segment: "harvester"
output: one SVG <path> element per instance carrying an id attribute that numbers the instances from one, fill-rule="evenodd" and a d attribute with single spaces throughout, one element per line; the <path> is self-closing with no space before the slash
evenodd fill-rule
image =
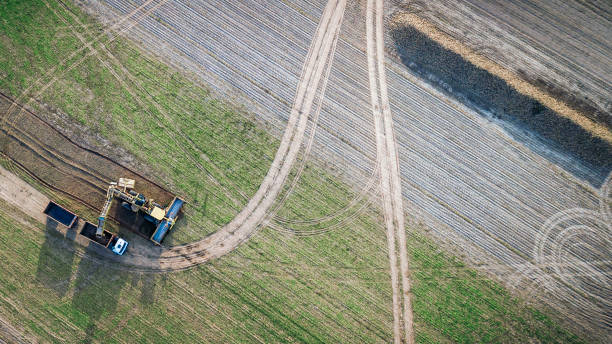
<path id="1" fill-rule="evenodd" d="M 179 212 L 184 203 L 182 199 L 175 196 L 171 204 L 164 208 L 152 199 L 147 199 L 144 195 L 133 190 L 135 183 L 134 179 L 120 178 L 118 183 L 111 182 L 107 191 L 106 200 L 99 217 L 96 235 L 100 237 L 104 232 L 104 223 L 114 198 L 121 199 L 123 207 L 130 210 L 135 213 L 142 212 L 145 219 L 155 224 L 156 228 L 150 238 L 155 244 L 160 245 L 163 239 L 171 229 L 175 222 Z"/>

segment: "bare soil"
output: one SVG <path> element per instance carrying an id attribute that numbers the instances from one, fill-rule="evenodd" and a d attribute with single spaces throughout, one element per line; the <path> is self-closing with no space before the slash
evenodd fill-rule
<path id="1" fill-rule="evenodd" d="M 612 47 L 609 38 L 612 34 L 611 16 L 612 8 L 609 1 L 568 1 L 556 0 L 550 1 L 536 0 L 502 1 L 477 0 L 457 1 L 444 0 L 440 1 L 394 1 L 394 10 L 409 12 L 427 20 L 446 33 L 511 71 L 536 84 L 580 111 L 593 120 L 610 128 L 612 121 L 612 90 L 610 83 L 612 76 Z"/>
<path id="2" fill-rule="evenodd" d="M 46 218 L 46 216 L 43 212 L 49 201 L 47 197 L 35 189 L 30 185 L 1 166 L 0 167 L 0 197 L 12 205 L 20 209 L 25 213 L 29 215 L 34 219 L 44 223 Z"/>
<path id="3" fill-rule="evenodd" d="M 175 195 L 149 179 L 103 155 L 93 150 L 85 148 L 60 132 L 32 112 L 18 105 L 14 106 L 13 100 L 0 94 L 0 110 L 7 110 L 4 129 L 0 133 L 0 142 L 2 142 L 2 153 L 43 184 L 70 197 L 95 211 L 99 211 L 104 203 L 108 183 L 122 177 L 134 179 L 136 183 L 136 190 L 156 200 L 157 203 L 164 205 L 170 202 Z M 114 202 L 108 215 L 117 221 L 124 227 L 146 235 L 150 230 L 150 224 L 122 208 L 119 202 Z"/>
<path id="4" fill-rule="evenodd" d="M 397 25 L 391 32 L 400 59 L 409 68 L 424 79 L 430 80 L 436 87 L 453 97 L 457 97 L 467 104 L 473 105 L 475 109 L 488 111 L 488 115 L 502 122 L 509 122 L 527 132 L 537 135 L 541 145 L 547 146 L 552 151 L 560 151 L 573 157 L 587 166 L 593 171 L 598 171 L 598 178 L 591 180 L 594 185 L 600 185 L 612 168 L 612 143 L 594 134 L 573 120 L 561 115 L 546 104 L 520 92 L 506 80 L 467 60 L 462 55 L 446 48 L 413 26 L 401 26 Z M 568 170 L 572 170 L 572 166 L 567 166 Z M 549 157 L 554 162 L 554 156 Z"/>

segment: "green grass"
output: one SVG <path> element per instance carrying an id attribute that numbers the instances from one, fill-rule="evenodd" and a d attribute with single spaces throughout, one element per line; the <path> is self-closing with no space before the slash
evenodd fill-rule
<path id="1" fill-rule="evenodd" d="M 510 295 L 500 284 L 485 278 L 473 270 L 468 268 L 456 258 L 444 253 L 434 244 L 423 235 L 412 232 L 410 243 L 419 243 L 410 248 L 414 284 L 413 291 L 414 295 L 413 302 L 414 311 L 418 323 L 428 324 L 429 330 L 436 328 L 435 332 L 425 331 L 417 332 L 419 341 L 435 343 L 443 338 L 459 343 L 490 342 L 503 342 L 510 341 L 520 343 L 529 342 L 530 337 L 545 342 L 572 343 L 581 342 L 578 337 L 564 330 L 549 317 L 540 311 L 523 303 Z"/>
<path id="2" fill-rule="evenodd" d="M 292 236 L 265 228 L 229 256 L 181 273 L 147 275 L 112 270 L 92 262 L 86 249 L 74 247 L 49 227 L 19 224 L 7 215 L 15 210 L 2 203 L 0 207 L 0 257 L 4 264 L 0 272 L 0 316 L 34 336 L 52 342 L 102 341 L 147 343 L 230 342 L 388 342 L 391 337 L 391 297 L 385 236 L 380 213 L 374 205 L 355 215 L 351 223 L 324 235 L 305 237 Z M 247 200 L 258 188 L 279 142 L 240 108 L 214 99 L 208 91 L 121 38 L 109 43 L 106 35 L 94 47 L 103 54 L 100 43 L 105 45 L 134 79 L 128 78 L 114 61 L 102 54 L 102 59 L 112 65 L 110 71 L 94 56 L 86 57 L 79 65 L 64 73 L 39 96 L 37 91 L 52 79 L 44 73 L 55 66 L 61 71 L 85 55 L 81 53 L 71 58 L 68 64 L 60 63 L 82 45 L 61 19 L 39 1 L 2 1 L 0 5 L 0 89 L 16 97 L 40 77 L 44 82 L 30 91 L 39 100 L 57 108 L 129 152 L 155 172 L 159 180 L 189 199 L 185 224 L 177 226 L 168 243 L 181 243 L 200 238 L 228 222 Z M 577 342 L 577 337 L 562 329 L 550 316 L 512 297 L 498 284 L 463 266 L 459 260 L 443 252 L 424 236 L 410 230 L 409 250 L 413 269 L 415 326 L 418 342 L 527 342 L 532 339 L 544 342 Z M 308 165 L 296 189 L 278 215 L 287 218 L 316 218 L 341 209 L 355 196 L 355 191 L 319 167 Z M 74 29 L 90 40 L 102 28 L 71 5 L 79 20 L 91 26 L 92 30 Z M 49 0 L 50 7 L 72 25 L 75 20 L 56 2 Z M 296 225 L 298 230 L 320 229 L 320 224 Z M 120 73 L 130 92 L 110 72 Z M 52 198 L 70 202 L 44 189 Z"/>
<path id="3" fill-rule="evenodd" d="M 24 327 L 28 334 L 47 339 L 53 334 L 61 338 L 55 342 L 73 342 L 85 338 L 115 342 L 252 342 L 254 334 L 265 342 L 299 341 L 304 342 L 381 342 L 390 336 L 388 272 L 384 267 L 353 263 L 341 254 L 317 254 L 314 239 L 290 240 L 272 231 L 266 231 L 225 258 L 186 272 L 152 275 L 115 271 L 65 249 L 59 249 L 56 242 L 64 239 L 39 225 L 39 231 L 17 223 L 2 210 L 0 214 L 0 255 L 5 268 L 0 271 L 1 290 L 0 316 Z M 512 297 L 499 285 L 466 268 L 455 258 L 443 253 L 427 237 L 409 232 L 417 339 L 419 343 L 458 342 L 527 342 L 531 339 L 547 342 L 580 342 L 577 337 L 562 329 L 550 317 Z M 381 257 L 365 256 L 365 260 L 372 262 Z M 277 241 L 282 241 L 286 248 L 278 248 Z M 312 253 L 311 262 L 303 256 Z M 87 257 L 87 250 L 77 249 Z M 339 245 L 338 250 L 346 249 L 345 245 Z M 55 269 L 64 265 L 72 268 Z"/>
<path id="4" fill-rule="evenodd" d="M 8 53 L 0 56 L 0 67 L 10 75 L 0 81 L 0 87 L 17 98 L 28 86 L 33 85 L 28 94 L 60 109 L 77 122 L 94 129 L 116 145 L 126 148 L 129 152 L 154 169 L 160 180 L 188 198 L 192 228 L 177 231 L 171 239 L 176 242 L 185 242 L 202 237 L 229 221 L 246 202 L 238 190 L 249 196 L 254 193 L 265 173 L 278 144 L 277 140 L 268 135 L 247 116 L 212 98 L 207 90 L 197 86 L 166 66 L 143 54 L 122 40 L 110 41 L 106 35 L 94 45 L 103 60 L 109 60 L 112 69 L 104 68 L 96 55 L 86 57 L 87 50 L 68 58 L 81 44 L 61 20 L 57 19 L 46 6 L 38 2 L 10 2 L 3 7 L 0 30 L 7 32 L 0 48 Z M 33 17 L 41 18 L 42 30 L 34 24 L 22 23 L 20 19 L 24 13 L 32 13 Z M 50 1 L 51 7 L 73 26 L 75 21 L 56 3 Z M 120 62 L 121 66 L 108 58 L 100 47 L 103 43 Z M 44 42 L 50 42 L 54 56 L 50 58 Z M 126 84 L 121 84 L 113 75 L 111 70 L 121 75 Z M 87 39 L 95 38 L 100 30 L 92 30 L 92 35 L 82 34 Z M 49 84 L 53 77 L 59 77 L 43 93 L 38 92 Z M 58 70 L 48 75 L 47 71 L 58 65 Z M 30 61 L 34 68 L 24 65 L 22 61 Z"/>

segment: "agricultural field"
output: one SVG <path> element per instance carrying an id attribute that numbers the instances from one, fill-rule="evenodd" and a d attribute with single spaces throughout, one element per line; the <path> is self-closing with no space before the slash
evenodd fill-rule
<path id="1" fill-rule="evenodd" d="M 428 342 L 605 342 L 610 336 L 609 288 L 610 276 L 609 197 L 610 145 L 606 135 L 571 121 L 565 125 L 590 143 L 576 148 L 545 131 L 535 138 L 523 131 L 536 121 L 520 117 L 524 107 L 541 106 L 539 118 L 554 122 L 557 108 L 512 94 L 522 104 L 492 121 L 475 111 L 482 103 L 464 105 L 450 93 L 424 81 L 433 70 L 409 68 L 415 57 L 402 41 L 410 37 L 441 57 L 457 58 L 441 46 L 391 22 L 382 1 L 359 4 L 345 1 L 78 1 L 0 1 L 0 254 L 5 264 L 0 271 L 0 341 L 13 342 L 223 343 L 246 342 Z M 138 190 L 166 204 L 175 194 L 187 200 L 185 210 L 161 247 L 135 235 L 117 207 L 112 209 L 109 227 L 132 243 L 125 256 L 115 256 L 42 215 L 43 208 L 51 199 L 93 222 L 104 201 L 108 183 L 121 177 L 135 178 Z M 563 228 L 581 227 L 584 243 L 564 247 Z M 584 211 L 558 221 L 560 212 L 578 207 Z"/>
<path id="2" fill-rule="evenodd" d="M 611 32 L 610 23 L 612 8 L 608 1 L 554 1 L 520 0 L 511 2 L 501 1 L 468 0 L 464 1 L 438 1 L 434 2 L 420 1 L 394 1 L 396 15 L 405 13 L 428 20 L 433 26 L 518 75 L 547 90 L 557 98 L 565 101 L 593 120 L 609 127 L 612 123 L 610 98 L 612 94 L 610 89 L 611 63 L 611 49 L 608 38 Z"/>

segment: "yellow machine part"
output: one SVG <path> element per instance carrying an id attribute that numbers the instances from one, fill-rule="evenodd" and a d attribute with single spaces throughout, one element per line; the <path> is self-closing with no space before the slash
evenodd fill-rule
<path id="1" fill-rule="evenodd" d="M 157 220 L 161 221 L 164 217 L 165 216 L 165 212 L 162 208 L 156 207 L 154 206 L 151 212 L 150 211 L 150 216 L 151 216 Z"/>

